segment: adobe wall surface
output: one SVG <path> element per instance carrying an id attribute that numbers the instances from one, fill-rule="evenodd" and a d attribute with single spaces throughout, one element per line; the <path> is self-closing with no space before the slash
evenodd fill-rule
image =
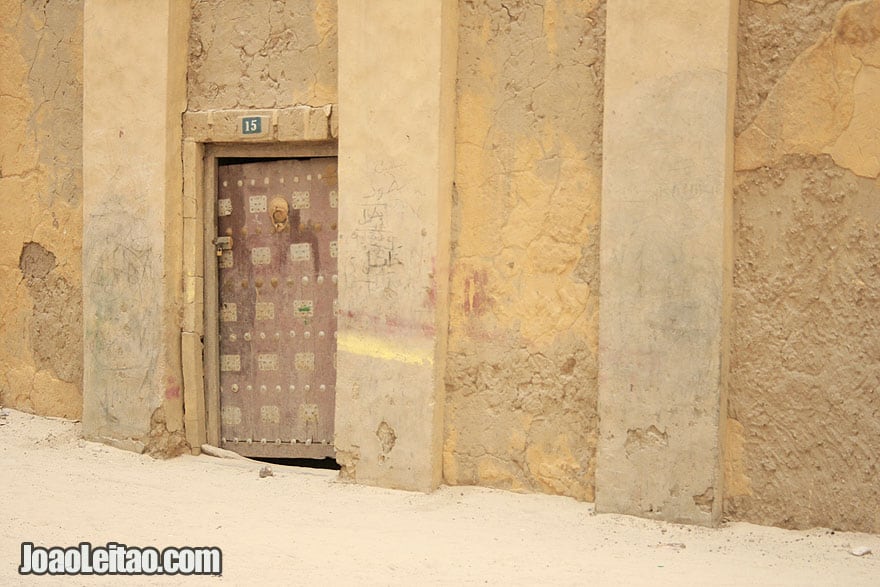
<path id="1" fill-rule="evenodd" d="M 82 214 L 82 67 L 83 6 L 81 0 L 65 0 L 39 3 L 2 0 L 0 6 L 0 61 L 3 68 L 0 89 L 0 216 L 0 404 L 44 415 L 80 418 L 82 407 L 82 308 L 81 275 Z"/>
<path id="2" fill-rule="evenodd" d="M 189 37 L 188 110 L 263 108 L 279 108 L 296 105 L 320 106 L 337 102 L 337 55 L 336 0 L 250 0 L 231 2 L 219 0 L 193 0 L 191 6 L 191 28 Z"/>
<path id="3" fill-rule="evenodd" d="M 599 200 L 600 195 L 605 2 L 561 0 L 503 2 L 460 1 L 456 161 L 450 305 L 450 333 L 446 376 L 447 406 L 443 469 L 445 482 L 561 494 L 587 500 L 594 498 L 597 381 Z"/>
<path id="4" fill-rule="evenodd" d="M 817 2 L 802 0 L 775 3 L 742 1 L 736 155 L 734 310 L 728 432 L 726 512 L 733 519 L 798 528 L 814 526 L 880 532 L 880 487 L 877 483 L 880 461 L 880 368 L 877 359 L 880 348 L 880 207 L 880 115 L 876 107 L 880 89 L 880 0 Z"/>

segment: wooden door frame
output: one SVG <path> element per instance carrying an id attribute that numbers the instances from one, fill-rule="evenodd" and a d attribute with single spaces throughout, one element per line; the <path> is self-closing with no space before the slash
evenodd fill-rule
<path id="1" fill-rule="evenodd" d="M 326 106 L 322 108 L 300 107 L 274 110 L 189 112 L 184 114 L 183 168 L 184 172 L 182 239 L 183 284 L 181 344 L 186 438 L 194 454 L 199 454 L 201 444 L 220 445 L 219 348 L 218 332 L 219 320 L 216 254 L 212 242 L 216 234 L 217 167 L 220 158 L 290 158 L 338 156 L 335 107 Z M 243 135 L 243 118 L 261 119 L 262 134 Z"/>

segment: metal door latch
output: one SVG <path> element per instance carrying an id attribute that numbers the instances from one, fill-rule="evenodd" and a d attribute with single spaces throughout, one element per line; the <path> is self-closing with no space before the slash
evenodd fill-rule
<path id="1" fill-rule="evenodd" d="M 220 258 L 225 250 L 232 250 L 233 246 L 233 238 L 230 236 L 220 236 L 222 237 L 217 237 L 213 240 L 216 250 L 216 255 Z"/>

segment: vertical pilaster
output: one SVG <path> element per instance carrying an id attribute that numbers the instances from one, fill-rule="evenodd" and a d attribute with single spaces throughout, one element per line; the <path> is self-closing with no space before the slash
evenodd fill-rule
<path id="1" fill-rule="evenodd" d="M 457 3 L 453 0 L 430 2 L 400 2 L 393 0 L 348 0 L 339 3 L 339 308 L 336 434 L 337 459 L 343 467 L 343 475 L 362 483 L 428 491 L 440 482 L 446 339 L 450 216 L 454 147 L 454 93 L 457 41 Z"/>
<path id="2" fill-rule="evenodd" d="M 84 310 L 84 435 L 141 450 L 154 438 L 183 431 L 180 360 L 182 209 L 181 115 L 186 102 L 186 65 L 189 4 L 183 0 L 86 0 L 84 28 L 83 175 L 84 192 L 83 286 Z"/>
<path id="3" fill-rule="evenodd" d="M 725 391 L 731 246 L 732 117 L 735 74 L 737 0 L 657 0 L 608 0 L 602 189 L 599 412 L 600 422 L 596 509 L 682 522 L 716 524 L 720 518 L 722 493 L 721 442 L 726 400 Z"/>

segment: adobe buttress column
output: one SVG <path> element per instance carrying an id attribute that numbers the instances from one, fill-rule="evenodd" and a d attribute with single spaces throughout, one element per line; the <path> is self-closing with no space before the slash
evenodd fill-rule
<path id="1" fill-rule="evenodd" d="M 182 242 L 181 115 L 186 103 L 186 67 L 189 3 L 184 0 L 86 0 L 84 8 L 83 209 L 84 389 L 83 425 L 85 437 L 140 451 L 153 448 L 150 443 L 182 444 L 183 416 L 181 394 L 180 355 L 181 253 Z"/>
<path id="2" fill-rule="evenodd" d="M 443 422 L 450 218 L 454 149 L 454 101 L 458 21 L 456 1 L 404 2 L 393 0 L 349 0 L 339 3 L 339 311 L 336 434 L 337 457 L 343 476 L 362 483 L 416 490 L 431 490 L 440 483 Z"/>
<path id="3" fill-rule="evenodd" d="M 732 111 L 734 106 L 737 0 L 661 0 L 608 0 L 605 78 L 604 151 L 600 268 L 599 437 L 596 510 L 624 513 L 672 521 L 713 525 L 720 520 L 722 494 L 721 437 L 725 414 L 731 246 Z"/>

